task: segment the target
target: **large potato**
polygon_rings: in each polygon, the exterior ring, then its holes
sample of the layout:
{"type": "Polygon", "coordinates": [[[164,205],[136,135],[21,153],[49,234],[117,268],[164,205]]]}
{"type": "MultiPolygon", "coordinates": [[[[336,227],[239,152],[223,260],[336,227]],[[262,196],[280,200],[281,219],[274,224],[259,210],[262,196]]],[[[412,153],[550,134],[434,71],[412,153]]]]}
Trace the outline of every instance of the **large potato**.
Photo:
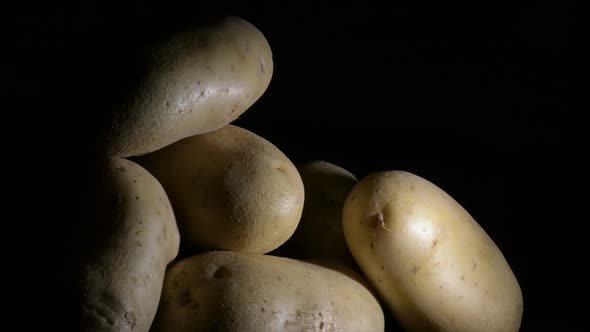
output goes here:
{"type": "Polygon", "coordinates": [[[124,157],[140,155],[154,151],[186,137],[215,130],[231,122],[250,107],[266,90],[273,74],[273,63],[271,49],[263,34],[251,24],[237,17],[228,17],[178,34],[148,49],[136,62],[146,63],[141,68],[143,73],[133,85],[125,102],[116,107],[101,136],[99,143],[101,151],[107,155],[124,157]]]}
{"type": "Polygon", "coordinates": [[[360,276],[350,277],[354,272],[343,273],[314,264],[275,256],[218,251],[189,257],[174,264],[167,272],[160,305],[153,326],[153,332],[210,331],[260,332],[269,331],[360,331],[367,332],[384,330],[383,312],[378,302],[361,280],[360,276]]]}
{"type": "Polygon", "coordinates": [[[299,173],[287,156],[271,143],[250,131],[233,125],[229,125],[216,131],[187,138],[139,159],[140,163],[159,179],[169,195],[177,217],[184,247],[208,250],[217,249],[256,253],[267,253],[284,243],[294,232],[301,216],[304,202],[304,189],[299,173]]]}
{"type": "Polygon", "coordinates": [[[311,161],[298,166],[305,190],[305,199],[302,217],[294,234],[276,253],[292,258],[309,259],[314,258],[335,259],[350,265],[355,265],[345,240],[342,228],[342,208],[349,192],[357,182],[355,176],[348,171],[336,165],[323,161],[311,161]]]}
{"type": "Polygon", "coordinates": [[[346,200],[343,211],[343,227],[345,236],[353,255],[369,281],[373,285],[403,326],[411,331],[517,331],[520,326],[523,309],[523,300],[519,284],[505,258],[493,241],[462,206],[436,185],[418,176],[403,171],[376,172],[361,180],[353,189],[346,200]]]}
{"type": "Polygon", "coordinates": [[[143,168],[128,160],[117,158],[109,158],[98,164],[98,170],[96,177],[98,188],[96,204],[86,217],[84,232],[80,235],[86,245],[81,251],[81,301],[82,317],[81,322],[83,331],[148,331],[155,315],[159,301],[166,267],[178,254],[179,246],[179,234],[171,206],[164,190],[157,180],[143,168]]]}

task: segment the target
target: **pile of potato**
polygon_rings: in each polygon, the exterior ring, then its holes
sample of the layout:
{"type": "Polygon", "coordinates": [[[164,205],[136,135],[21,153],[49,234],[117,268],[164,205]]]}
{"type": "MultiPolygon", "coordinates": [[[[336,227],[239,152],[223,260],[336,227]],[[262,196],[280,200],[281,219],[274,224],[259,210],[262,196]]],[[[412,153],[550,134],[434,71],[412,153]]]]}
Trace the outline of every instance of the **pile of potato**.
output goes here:
{"type": "Polygon", "coordinates": [[[145,52],[148,70],[127,101],[113,112],[110,127],[98,138],[100,159],[96,168],[97,189],[95,219],[87,221],[81,268],[82,331],[258,331],[386,331],[384,309],[407,331],[518,331],[524,307],[519,284],[500,250],[466,210],[440,188],[422,177],[403,171],[376,172],[360,179],[341,167],[320,160],[296,166],[276,146],[253,132],[230,124],[266,91],[274,71],[271,49],[262,32],[241,18],[227,17],[178,34],[145,52]]]}

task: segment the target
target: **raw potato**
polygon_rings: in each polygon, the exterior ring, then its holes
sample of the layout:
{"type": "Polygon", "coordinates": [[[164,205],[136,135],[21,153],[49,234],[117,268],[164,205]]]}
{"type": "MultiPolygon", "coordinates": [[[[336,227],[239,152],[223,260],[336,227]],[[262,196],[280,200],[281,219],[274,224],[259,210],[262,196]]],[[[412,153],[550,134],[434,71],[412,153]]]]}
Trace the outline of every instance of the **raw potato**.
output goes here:
{"type": "Polygon", "coordinates": [[[81,322],[83,331],[148,331],[155,315],[159,301],[167,264],[175,258],[179,250],[179,235],[171,205],[162,187],[156,179],[144,169],[132,162],[121,158],[105,158],[104,162],[99,163],[96,178],[98,189],[95,210],[88,214],[89,219],[82,237],[87,246],[82,250],[81,273],[82,317],[81,322]]]}
{"type": "Polygon", "coordinates": [[[404,171],[375,172],[361,180],[349,194],[343,210],[343,224],[345,237],[352,253],[367,278],[403,326],[410,331],[460,331],[464,332],[519,331],[523,309],[523,301],[520,286],[505,258],[493,241],[462,206],[440,188],[419,176],[404,171]]]}
{"type": "Polygon", "coordinates": [[[167,273],[159,309],[151,332],[213,331],[240,332],[289,331],[341,331],[362,332],[384,331],[383,312],[377,300],[363,284],[343,273],[306,262],[276,256],[217,251],[189,257],[174,264],[167,273]]]}
{"type": "Polygon", "coordinates": [[[318,258],[338,260],[349,265],[355,265],[346,243],[342,229],[342,209],[349,192],[357,182],[355,176],[343,168],[324,161],[313,161],[298,166],[305,190],[305,199],[302,217],[294,234],[279,250],[281,255],[293,258],[305,259],[318,258]]]}
{"type": "Polygon", "coordinates": [[[304,201],[304,190],[301,178],[295,166],[277,147],[261,137],[245,129],[233,125],[229,125],[216,131],[187,138],[139,159],[140,163],[158,178],[168,193],[176,214],[184,246],[208,250],[214,249],[256,253],[266,253],[280,246],[293,234],[301,217],[304,201]]]}
{"type": "Polygon", "coordinates": [[[215,130],[231,122],[255,103],[266,90],[271,80],[273,69],[272,53],[269,45],[263,34],[251,24],[237,17],[228,17],[221,20],[178,34],[147,52],[145,58],[140,60],[147,62],[146,73],[131,93],[130,99],[115,111],[101,140],[100,148],[106,155],[125,157],[141,155],[154,151],[186,137],[215,130]]]}

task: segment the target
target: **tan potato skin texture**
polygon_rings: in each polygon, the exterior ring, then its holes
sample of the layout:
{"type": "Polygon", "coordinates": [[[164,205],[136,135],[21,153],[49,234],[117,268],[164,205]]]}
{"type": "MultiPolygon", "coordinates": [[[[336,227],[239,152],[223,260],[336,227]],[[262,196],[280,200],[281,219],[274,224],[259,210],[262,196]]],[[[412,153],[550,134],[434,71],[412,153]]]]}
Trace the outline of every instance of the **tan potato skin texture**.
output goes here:
{"type": "Polygon", "coordinates": [[[408,331],[460,331],[464,332],[509,331],[518,331],[522,320],[523,302],[520,287],[510,267],[498,247],[463,207],[441,189],[425,179],[410,173],[401,171],[376,172],[361,180],[349,194],[343,210],[343,224],[345,236],[352,253],[368,280],[391,309],[392,313],[408,331]]]}
{"type": "Polygon", "coordinates": [[[148,63],[146,76],[141,83],[133,98],[114,114],[111,127],[105,136],[105,148],[107,155],[125,157],[142,155],[159,149],[183,138],[215,130],[231,122],[253,105],[266,90],[270,83],[273,71],[273,63],[271,49],[263,34],[250,23],[237,17],[228,17],[214,23],[181,33],[148,52],[147,59],[148,63]]]}
{"type": "Polygon", "coordinates": [[[305,187],[305,199],[302,217],[294,234],[279,250],[288,257],[301,259],[320,258],[338,260],[349,265],[353,265],[354,261],[346,243],[342,229],[342,209],[349,192],[357,182],[355,176],[343,168],[325,161],[313,161],[299,165],[298,169],[305,187]]]}
{"type": "Polygon", "coordinates": [[[81,265],[82,331],[148,331],[155,315],[159,301],[166,267],[176,256],[179,250],[179,235],[171,205],[162,187],[152,175],[135,163],[121,158],[105,158],[106,162],[102,164],[97,176],[97,181],[101,186],[97,194],[96,223],[89,230],[88,243],[92,243],[91,237],[95,238],[94,246],[87,251],[81,265]]]}
{"type": "Polygon", "coordinates": [[[301,217],[304,201],[304,190],[301,178],[296,168],[286,155],[268,141],[245,129],[232,125],[228,125],[216,131],[187,138],[165,148],[140,158],[139,162],[158,178],[168,193],[175,210],[184,246],[210,250],[214,249],[256,253],[267,253],[281,245],[293,234],[301,217]]]}
{"type": "Polygon", "coordinates": [[[343,273],[306,262],[276,256],[217,251],[189,257],[174,264],[167,273],[160,306],[151,332],[218,331],[233,332],[298,331],[356,331],[370,332],[384,331],[384,321],[382,309],[376,299],[363,284],[343,273]]]}

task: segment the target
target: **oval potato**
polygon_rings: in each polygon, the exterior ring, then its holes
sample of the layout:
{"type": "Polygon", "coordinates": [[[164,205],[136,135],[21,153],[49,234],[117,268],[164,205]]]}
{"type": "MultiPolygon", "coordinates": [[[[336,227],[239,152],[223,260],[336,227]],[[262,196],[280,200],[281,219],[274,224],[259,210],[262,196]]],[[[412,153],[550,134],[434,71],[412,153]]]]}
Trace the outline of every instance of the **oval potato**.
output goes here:
{"type": "Polygon", "coordinates": [[[302,164],[297,167],[302,179],[305,190],[305,201],[302,216],[296,231],[286,243],[277,250],[277,254],[300,259],[335,259],[350,266],[355,264],[347,245],[342,229],[342,209],[349,192],[357,182],[355,176],[341,167],[325,161],[313,161],[302,164]]]}
{"type": "Polygon", "coordinates": [[[349,194],[343,210],[343,224],[345,237],[353,255],[367,278],[403,326],[409,331],[518,331],[522,320],[523,304],[520,286],[505,258],[494,242],[463,207],[436,185],[416,175],[401,171],[373,173],[361,180],[349,194]]]}
{"type": "Polygon", "coordinates": [[[306,262],[276,256],[219,251],[193,256],[177,262],[167,272],[160,305],[153,327],[153,332],[210,331],[260,332],[269,331],[358,331],[371,332],[384,331],[383,312],[377,300],[364,284],[346,274],[306,262]]]}
{"type": "Polygon", "coordinates": [[[110,156],[128,157],[142,155],[159,149],[183,138],[218,129],[234,120],[258,100],[270,83],[273,71],[272,53],[266,38],[255,26],[237,16],[226,18],[179,33],[145,52],[137,61],[145,64],[142,75],[130,90],[128,99],[114,111],[99,139],[100,151],[110,156]]]}
{"type": "Polygon", "coordinates": [[[295,166],[278,148],[263,138],[245,129],[233,125],[229,125],[216,131],[187,138],[139,159],[139,163],[158,178],[168,193],[174,207],[182,236],[183,246],[208,250],[229,250],[256,253],[267,253],[281,245],[293,234],[301,217],[304,201],[304,190],[301,178],[295,166]]]}
{"type": "Polygon", "coordinates": [[[99,162],[96,177],[98,188],[95,210],[88,213],[88,219],[81,237],[86,245],[81,254],[81,292],[82,326],[84,331],[148,331],[155,315],[159,301],[167,264],[175,258],[179,250],[179,235],[171,205],[161,185],[152,175],[135,163],[121,158],[105,158],[104,162],[99,162]]]}

